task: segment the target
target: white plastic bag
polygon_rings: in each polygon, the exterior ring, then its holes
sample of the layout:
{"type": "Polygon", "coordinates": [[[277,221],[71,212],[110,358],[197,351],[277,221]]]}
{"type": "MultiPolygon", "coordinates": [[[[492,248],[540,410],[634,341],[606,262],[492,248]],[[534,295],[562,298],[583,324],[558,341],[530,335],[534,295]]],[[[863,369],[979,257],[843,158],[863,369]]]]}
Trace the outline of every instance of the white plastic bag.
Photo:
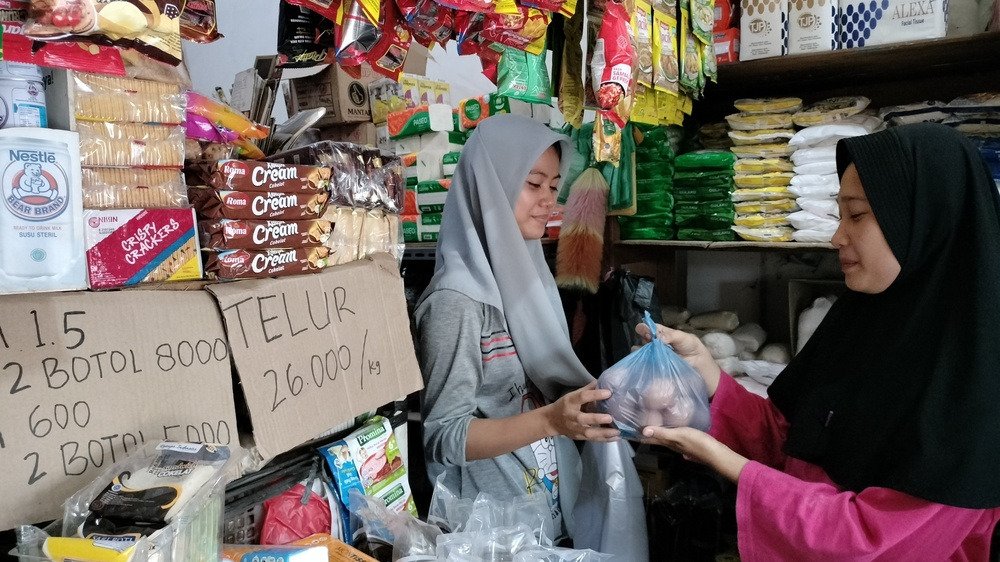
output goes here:
{"type": "Polygon", "coordinates": [[[642,486],[632,458],[634,452],[627,441],[621,440],[616,442],[606,443],[588,441],[584,444],[581,455],[583,469],[580,492],[573,512],[576,523],[576,532],[573,538],[575,548],[588,549],[607,554],[616,562],[644,562],[648,560],[648,542],[642,486]]]}
{"type": "Polygon", "coordinates": [[[825,147],[805,148],[797,150],[791,155],[791,159],[795,166],[799,166],[807,164],[826,162],[836,162],[836,146],[823,146],[825,147]]]}
{"type": "Polygon", "coordinates": [[[805,230],[828,231],[832,232],[836,231],[839,226],[839,221],[832,219],[818,216],[805,210],[792,213],[788,216],[788,220],[795,229],[805,230]]]}
{"type": "Polygon", "coordinates": [[[840,220],[839,206],[835,199],[825,198],[800,197],[796,201],[803,211],[806,211],[820,217],[840,220]]]}
{"type": "Polygon", "coordinates": [[[842,122],[840,123],[814,126],[805,128],[797,132],[788,143],[797,149],[833,145],[840,139],[864,135],[870,132],[864,125],[842,122]]]}
{"type": "Polygon", "coordinates": [[[793,231],[793,241],[805,243],[830,243],[835,232],[835,231],[800,230],[799,230],[793,231]]]}
{"type": "Polygon", "coordinates": [[[836,162],[832,160],[796,165],[793,169],[794,173],[798,175],[825,175],[836,174],[837,172],[836,162]]]}
{"type": "Polygon", "coordinates": [[[799,315],[798,322],[797,352],[801,350],[820,324],[832,306],[837,297],[830,296],[828,297],[820,297],[814,300],[813,304],[799,315]]]}

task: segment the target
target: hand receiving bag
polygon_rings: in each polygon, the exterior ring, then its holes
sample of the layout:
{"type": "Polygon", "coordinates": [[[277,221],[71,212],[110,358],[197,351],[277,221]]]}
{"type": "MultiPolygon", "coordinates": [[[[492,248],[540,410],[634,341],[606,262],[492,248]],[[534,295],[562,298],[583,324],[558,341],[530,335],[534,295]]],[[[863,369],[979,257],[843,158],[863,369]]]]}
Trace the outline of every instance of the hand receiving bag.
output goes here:
{"type": "MultiPolygon", "coordinates": [[[[676,427],[686,426],[705,431],[710,427],[710,417],[707,388],[701,376],[667,344],[654,337],[652,341],[646,344],[603,372],[598,380],[598,388],[612,390],[612,397],[598,403],[598,410],[614,417],[614,424],[626,439],[639,439],[642,428],[649,426],[676,427]]],[[[645,322],[653,334],[657,334],[657,328],[650,315],[646,311],[645,322]]]]}

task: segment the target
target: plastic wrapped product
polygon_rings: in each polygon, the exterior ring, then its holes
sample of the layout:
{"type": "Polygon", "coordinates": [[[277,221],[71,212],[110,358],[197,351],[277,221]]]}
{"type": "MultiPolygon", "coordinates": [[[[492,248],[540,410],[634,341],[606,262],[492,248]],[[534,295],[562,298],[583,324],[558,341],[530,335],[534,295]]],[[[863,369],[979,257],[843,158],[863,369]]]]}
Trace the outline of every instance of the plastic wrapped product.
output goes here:
{"type": "Polygon", "coordinates": [[[712,311],[691,316],[688,322],[691,326],[697,329],[714,330],[725,332],[732,332],[739,324],[739,319],[737,313],[730,311],[712,311]]]}
{"type": "Polygon", "coordinates": [[[85,73],[74,73],[73,78],[73,91],[71,96],[76,117],[79,121],[98,121],[122,123],[147,123],[182,124],[185,120],[185,97],[179,86],[172,84],[85,73]]]}
{"type": "Polygon", "coordinates": [[[299,193],[313,193],[328,190],[330,181],[330,168],[314,166],[299,166],[279,163],[235,160],[224,160],[216,163],[214,170],[209,179],[209,184],[216,189],[256,192],[299,193]]]}
{"type": "Polygon", "coordinates": [[[740,189],[734,190],[731,196],[734,203],[746,201],[763,201],[788,199],[793,197],[792,191],[785,187],[771,187],[769,188],[740,189]]]}
{"type": "Polygon", "coordinates": [[[839,178],[835,172],[831,174],[817,174],[797,175],[789,182],[791,186],[814,187],[830,187],[839,191],[839,178]]]}
{"type": "Polygon", "coordinates": [[[796,352],[801,351],[806,343],[818,327],[829,311],[836,298],[832,297],[820,297],[814,300],[811,306],[801,313],[798,318],[798,328],[797,347],[796,352]]]}
{"type": "Polygon", "coordinates": [[[737,188],[759,188],[788,186],[794,174],[786,172],[775,172],[764,174],[736,174],[733,179],[737,188]]]}
{"type": "Polygon", "coordinates": [[[232,250],[220,252],[209,252],[205,261],[206,277],[229,280],[276,277],[318,272],[328,265],[329,250],[324,247],[278,250],[232,250]]]}
{"type": "Polygon", "coordinates": [[[176,208],[187,206],[188,200],[182,174],[178,171],[169,169],[157,170],[134,168],[82,168],[83,199],[85,208],[96,209],[176,208]]]}
{"type": "MultiPolygon", "coordinates": [[[[670,427],[691,426],[706,431],[710,424],[706,387],[700,375],[668,346],[658,339],[654,339],[606,370],[598,379],[598,388],[609,388],[613,393],[611,398],[598,404],[598,408],[614,418],[614,423],[626,438],[638,438],[642,427],[653,425],[670,427]]],[[[655,334],[656,327],[647,311],[646,323],[655,334]]]]}
{"type": "Polygon", "coordinates": [[[788,187],[788,191],[796,198],[806,198],[819,199],[824,198],[833,200],[839,194],[839,184],[833,185],[792,185],[788,187]]]}
{"type": "Polygon", "coordinates": [[[677,233],[677,239],[689,241],[731,241],[735,239],[735,234],[729,229],[678,228],[677,233]]]}
{"type": "Polygon", "coordinates": [[[863,125],[846,122],[837,123],[807,127],[797,132],[788,143],[796,149],[824,146],[835,146],[837,141],[841,139],[869,134],[871,131],[863,125]]]}
{"type": "Polygon", "coordinates": [[[749,114],[790,113],[794,113],[800,110],[803,102],[800,98],[790,97],[784,98],[749,98],[739,99],[734,102],[735,108],[741,112],[749,114]]]}
{"type": "Polygon", "coordinates": [[[770,144],[776,144],[785,143],[794,136],[794,130],[790,129],[764,129],[753,131],[729,131],[728,136],[733,142],[734,145],[770,144]]]}
{"type": "Polygon", "coordinates": [[[531,547],[520,551],[513,557],[513,562],[601,562],[610,560],[614,557],[607,554],[603,554],[587,549],[583,550],[553,547],[531,547]]]}
{"type": "Polygon", "coordinates": [[[531,103],[538,103],[551,104],[552,92],[544,54],[534,54],[511,47],[505,47],[498,68],[497,94],[531,103]]]}
{"type": "Polygon", "coordinates": [[[793,170],[796,175],[829,175],[837,173],[837,168],[835,160],[811,163],[796,165],[793,170]]]}
{"type": "Polygon", "coordinates": [[[711,332],[701,337],[702,341],[708,349],[713,358],[718,360],[727,357],[732,357],[736,355],[738,351],[738,347],[736,341],[728,334],[721,332],[711,332]]]}
{"type": "Polygon", "coordinates": [[[179,168],[183,166],[185,155],[185,132],[182,127],[139,124],[134,123],[85,122],[81,121],[76,124],[80,138],[81,157],[83,166],[126,167],[166,167],[179,168]]]}
{"type": "Polygon", "coordinates": [[[780,199],[771,201],[746,201],[735,203],[734,208],[737,214],[755,214],[762,213],[766,214],[785,213],[789,213],[799,210],[799,206],[794,199],[780,199]]]}
{"type": "Polygon", "coordinates": [[[721,150],[700,150],[679,155],[674,162],[675,170],[680,171],[707,171],[711,170],[722,171],[729,171],[730,175],[733,166],[736,161],[735,155],[729,151],[721,150]]]}
{"type": "Polygon", "coordinates": [[[759,358],[764,361],[781,364],[787,364],[790,360],[790,354],[787,346],[783,344],[775,343],[764,345],[759,354],[759,358]]]}
{"type": "Polygon", "coordinates": [[[807,164],[830,162],[836,162],[836,146],[825,146],[822,147],[798,149],[791,155],[791,159],[795,166],[799,166],[807,164]]]}
{"type": "Polygon", "coordinates": [[[788,160],[783,158],[765,158],[761,159],[755,158],[737,159],[733,167],[736,174],[762,174],[780,172],[792,172],[793,168],[793,164],[788,160]]]}
{"type": "Polygon", "coordinates": [[[249,249],[280,249],[323,246],[331,236],[333,225],[327,220],[299,221],[266,221],[220,219],[200,222],[198,230],[203,248],[214,250],[249,249]]]}
{"type": "Polygon", "coordinates": [[[755,323],[749,323],[741,325],[732,332],[731,335],[743,352],[744,351],[757,352],[766,340],[766,333],[761,326],[755,323]]]}
{"type": "Polygon", "coordinates": [[[839,227],[839,221],[834,219],[818,216],[803,210],[788,215],[787,220],[794,228],[801,230],[834,231],[839,227]]]}
{"type": "Polygon", "coordinates": [[[223,545],[221,562],[252,562],[262,560],[279,560],[283,562],[329,562],[329,552],[325,547],[319,546],[314,547],[298,546],[273,546],[251,545],[223,545]]]}
{"type": "Polygon", "coordinates": [[[823,231],[813,230],[796,230],[792,236],[794,241],[805,243],[830,243],[835,232],[827,230],[823,231]]]}
{"type": "Polygon", "coordinates": [[[733,226],[732,229],[743,240],[755,242],[786,242],[791,241],[794,230],[790,228],[784,227],[752,228],[737,226],[733,226]]]}
{"type": "Polygon", "coordinates": [[[794,124],[800,127],[810,127],[834,122],[860,113],[866,109],[870,103],[869,99],[863,96],[846,96],[830,98],[813,104],[804,110],[795,113],[793,117],[794,124]]]}
{"type": "Polygon", "coordinates": [[[817,216],[837,220],[840,218],[839,207],[835,199],[827,198],[815,198],[801,197],[796,200],[799,206],[804,210],[817,216]]]}
{"type": "Polygon", "coordinates": [[[766,214],[758,214],[745,215],[741,214],[736,215],[734,222],[736,226],[751,228],[762,228],[788,226],[790,223],[788,213],[766,214]]]}
{"type": "Polygon", "coordinates": [[[182,37],[187,40],[202,43],[208,43],[213,42],[223,37],[219,32],[217,18],[215,0],[186,0],[180,18],[180,29],[182,37]]]}
{"type": "Polygon", "coordinates": [[[771,144],[765,144],[734,146],[730,149],[738,158],[782,158],[791,155],[794,149],[788,143],[773,143],[771,144]]]}
{"type": "Polygon", "coordinates": [[[736,357],[732,356],[726,356],[728,357],[716,358],[715,361],[723,371],[731,375],[738,375],[743,374],[743,371],[740,360],[736,357]]]}
{"type": "Polygon", "coordinates": [[[323,216],[329,197],[327,193],[308,193],[300,194],[223,191],[201,188],[190,188],[188,192],[191,203],[199,212],[200,216],[207,219],[225,218],[230,219],[271,220],[313,220],[323,216]]]}
{"type": "Polygon", "coordinates": [[[726,120],[731,129],[741,131],[771,130],[778,129],[789,129],[793,127],[792,115],[787,113],[759,114],[738,113],[726,116],[726,120]]]}

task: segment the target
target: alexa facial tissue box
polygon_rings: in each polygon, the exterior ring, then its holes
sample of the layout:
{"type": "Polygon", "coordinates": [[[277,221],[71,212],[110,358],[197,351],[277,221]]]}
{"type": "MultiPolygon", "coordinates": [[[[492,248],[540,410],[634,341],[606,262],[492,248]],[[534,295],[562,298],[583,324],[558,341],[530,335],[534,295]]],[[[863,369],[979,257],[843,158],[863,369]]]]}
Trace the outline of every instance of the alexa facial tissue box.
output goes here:
{"type": "Polygon", "coordinates": [[[831,51],[838,48],[837,25],[838,0],[791,0],[789,12],[789,38],[788,53],[792,54],[831,51]]]}
{"type": "Polygon", "coordinates": [[[839,8],[840,40],[840,48],[849,48],[879,45],[944,37],[947,30],[947,0],[840,0],[839,8]]]}
{"type": "Polygon", "coordinates": [[[788,0],[741,0],[740,41],[740,60],[744,61],[786,55],[788,47],[788,24],[789,4],[788,0]]]}

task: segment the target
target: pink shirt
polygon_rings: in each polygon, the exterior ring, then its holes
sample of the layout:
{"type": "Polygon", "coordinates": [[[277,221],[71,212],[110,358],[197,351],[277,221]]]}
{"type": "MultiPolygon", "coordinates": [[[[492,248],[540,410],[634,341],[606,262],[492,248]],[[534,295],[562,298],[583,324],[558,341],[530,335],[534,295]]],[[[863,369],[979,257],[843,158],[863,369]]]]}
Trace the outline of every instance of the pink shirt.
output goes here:
{"type": "Polygon", "coordinates": [[[786,438],[788,423],[770,401],[749,392],[724,373],[711,404],[712,424],[710,434],[740,454],[751,459],[739,476],[736,507],[739,552],[743,562],[788,560],[859,561],[987,561],[989,556],[992,530],[1000,518],[1000,508],[982,510],[959,508],[932,503],[891,489],[871,487],[857,493],[843,490],[831,481],[820,467],[785,455],[781,450],[786,438]]]}

